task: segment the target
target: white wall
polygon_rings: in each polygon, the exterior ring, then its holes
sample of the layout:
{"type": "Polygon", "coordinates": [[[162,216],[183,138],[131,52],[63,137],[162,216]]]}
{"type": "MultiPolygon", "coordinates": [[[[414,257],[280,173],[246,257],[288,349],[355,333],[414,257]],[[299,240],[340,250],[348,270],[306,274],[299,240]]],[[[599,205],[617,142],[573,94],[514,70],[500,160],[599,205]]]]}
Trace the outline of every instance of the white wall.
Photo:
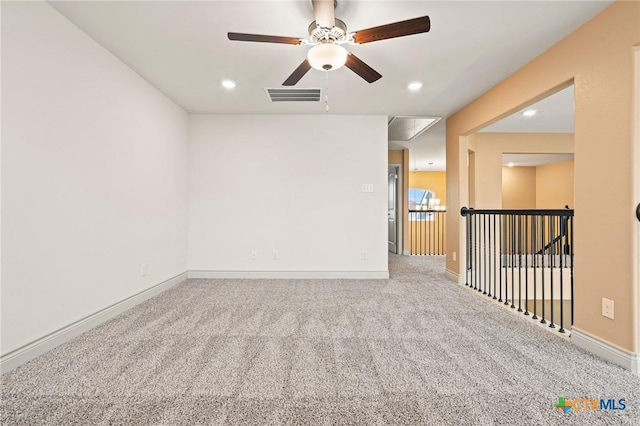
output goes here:
{"type": "Polygon", "coordinates": [[[268,116],[224,116],[194,115],[190,117],[189,180],[189,270],[205,272],[189,276],[356,277],[388,277],[387,252],[387,141],[386,116],[334,116],[330,115],[268,116]],[[362,184],[374,184],[374,193],[361,193],[362,184]],[[273,249],[279,251],[279,260],[272,260],[273,249]],[[250,251],[256,249],[259,257],[251,260],[250,251]],[[361,259],[363,250],[369,252],[366,260],[361,259]]]}
{"type": "Polygon", "coordinates": [[[2,290],[2,355],[163,281],[185,272],[187,267],[187,157],[188,119],[186,113],[45,3],[3,3],[2,8],[2,290]],[[148,263],[149,275],[141,277],[141,263],[148,263]]]}

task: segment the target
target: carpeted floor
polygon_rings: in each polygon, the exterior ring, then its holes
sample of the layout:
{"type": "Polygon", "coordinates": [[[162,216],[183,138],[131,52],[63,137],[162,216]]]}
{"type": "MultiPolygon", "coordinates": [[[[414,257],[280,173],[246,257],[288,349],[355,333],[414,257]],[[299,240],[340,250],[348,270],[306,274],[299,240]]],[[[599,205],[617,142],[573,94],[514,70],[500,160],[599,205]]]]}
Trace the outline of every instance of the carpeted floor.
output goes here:
{"type": "Polygon", "coordinates": [[[470,425],[640,424],[640,378],[621,368],[598,359],[468,289],[445,280],[443,258],[392,257],[389,281],[299,280],[189,280],[2,377],[1,424],[165,424],[397,424],[470,425]],[[626,411],[570,411],[566,414],[554,407],[559,398],[626,399],[626,411]]]}

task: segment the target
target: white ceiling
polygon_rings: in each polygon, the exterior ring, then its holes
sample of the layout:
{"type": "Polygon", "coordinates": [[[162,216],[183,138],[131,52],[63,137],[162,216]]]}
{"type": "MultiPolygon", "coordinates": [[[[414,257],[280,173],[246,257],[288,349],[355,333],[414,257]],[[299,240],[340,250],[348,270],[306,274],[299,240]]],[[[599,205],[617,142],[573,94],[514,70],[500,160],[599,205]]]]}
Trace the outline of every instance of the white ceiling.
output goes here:
{"type": "MultiPolygon", "coordinates": [[[[431,29],[429,33],[381,41],[358,46],[348,46],[349,50],[384,76],[378,81],[370,85],[345,67],[328,74],[330,114],[357,114],[449,116],[528,62],[609,5],[613,1],[440,1],[351,1],[339,0],[335,15],[347,23],[349,32],[425,15],[431,17],[431,29]],[[425,83],[419,92],[410,92],[406,86],[411,81],[420,81],[425,83]]],[[[278,87],[305,58],[308,47],[276,44],[229,41],[226,35],[228,31],[300,37],[305,37],[313,15],[310,1],[51,1],[55,8],[170,98],[190,113],[247,114],[323,114],[323,103],[270,103],[265,95],[264,87],[278,87]],[[219,81],[226,78],[234,79],[238,86],[230,92],[222,88],[219,81]]],[[[414,142],[411,148],[416,156],[421,152],[443,155],[441,159],[424,159],[444,164],[444,148],[420,148],[421,143],[433,143],[434,137],[426,137],[445,124],[443,120],[414,142]]],[[[326,74],[312,69],[296,87],[326,87],[326,74]]],[[[444,144],[444,136],[437,143],[444,144]]]]}
{"type": "Polygon", "coordinates": [[[505,118],[498,122],[484,128],[481,132],[535,133],[574,133],[574,85],[560,91],[505,118]],[[528,117],[524,116],[522,112],[530,109],[534,109],[538,111],[534,116],[528,117]]]}

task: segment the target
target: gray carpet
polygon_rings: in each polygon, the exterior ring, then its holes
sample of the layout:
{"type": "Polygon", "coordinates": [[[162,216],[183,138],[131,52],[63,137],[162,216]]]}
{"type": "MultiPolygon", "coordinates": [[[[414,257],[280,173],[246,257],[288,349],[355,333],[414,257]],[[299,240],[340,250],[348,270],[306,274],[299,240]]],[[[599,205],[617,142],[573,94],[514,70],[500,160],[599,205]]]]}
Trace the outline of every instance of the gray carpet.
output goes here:
{"type": "Polygon", "coordinates": [[[189,280],[2,377],[1,424],[352,424],[503,424],[507,425],[606,424],[640,424],[640,379],[621,368],[598,359],[468,289],[445,280],[443,258],[392,257],[390,281],[299,280],[189,280]],[[626,411],[570,411],[566,414],[553,407],[559,396],[567,398],[626,398],[626,411]]]}

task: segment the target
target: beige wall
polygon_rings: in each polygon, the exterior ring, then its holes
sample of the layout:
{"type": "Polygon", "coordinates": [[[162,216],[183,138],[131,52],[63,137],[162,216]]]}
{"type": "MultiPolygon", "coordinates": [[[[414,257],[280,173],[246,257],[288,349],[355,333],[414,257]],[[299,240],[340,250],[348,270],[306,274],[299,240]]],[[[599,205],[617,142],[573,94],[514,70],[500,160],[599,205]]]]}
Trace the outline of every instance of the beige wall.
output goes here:
{"type": "Polygon", "coordinates": [[[476,133],[469,136],[468,141],[470,147],[474,150],[475,164],[475,203],[474,208],[483,209],[502,209],[502,194],[503,190],[502,169],[502,157],[504,153],[574,153],[574,134],[570,133],[476,133]]]}
{"type": "Polygon", "coordinates": [[[437,172],[415,171],[417,172],[411,171],[409,174],[409,188],[418,188],[427,189],[435,192],[437,198],[441,199],[441,205],[446,205],[446,172],[439,171],[437,172]]]}
{"type": "Polygon", "coordinates": [[[468,163],[467,169],[468,179],[468,198],[467,207],[475,208],[476,203],[475,200],[475,189],[476,185],[475,178],[475,152],[470,150],[468,152],[467,164],[468,163]]]}
{"type": "Polygon", "coordinates": [[[502,167],[502,209],[536,209],[536,167],[502,167]]]}
{"type": "Polygon", "coordinates": [[[402,164],[403,160],[403,150],[391,150],[389,151],[388,152],[388,163],[391,164],[402,164]]]}
{"type": "MultiPolygon", "coordinates": [[[[461,241],[464,227],[458,211],[467,201],[467,136],[488,125],[570,84],[575,84],[575,241],[575,328],[626,350],[639,353],[638,333],[634,331],[637,306],[632,301],[636,293],[632,276],[632,247],[634,223],[632,214],[633,128],[632,94],[633,72],[633,46],[640,44],[640,2],[616,2],[577,30],[455,114],[447,119],[447,192],[448,196],[447,247],[447,269],[454,273],[461,273],[464,263],[461,241]],[[615,301],[615,320],[600,315],[602,296],[615,301]],[[600,207],[604,202],[609,207],[608,221],[602,222],[600,207]],[[455,251],[459,254],[456,261],[449,254],[455,251]]],[[[481,162],[476,157],[476,166],[481,162]]]]}
{"type": "Polygon", "coordinates": [[[556,163],[534,167],[502,167],[502,209],[563,209],[566,205],[573,209],[574,203],[574,160],[569,160],[556,163]]]}
{"type": "Polygon", "coordinates": [[[541,209],[563,209],[565,206],[574,207],[574,160],[560,162],[536,167],[536,208],[541,209]]]}

